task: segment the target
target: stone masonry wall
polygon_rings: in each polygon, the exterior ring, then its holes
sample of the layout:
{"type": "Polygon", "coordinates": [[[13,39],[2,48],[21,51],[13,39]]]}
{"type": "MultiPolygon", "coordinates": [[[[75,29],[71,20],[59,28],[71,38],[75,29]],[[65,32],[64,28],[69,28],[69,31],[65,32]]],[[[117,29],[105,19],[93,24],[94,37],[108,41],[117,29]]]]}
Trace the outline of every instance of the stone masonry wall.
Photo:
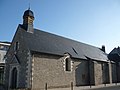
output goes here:
{"type": "Polygon", "coordinates": [[[88,64],[89,68],[89,84],[91,85],[95,85],[95,80],[94,76],[95,78],[94,69],[94,62],[91,60],[89,60],[89,66],[88,64]]]}
{"type": "Polygon", "coordinates": [[[20,29],[19,31],[19,27],[17,31],[17,32],[14,37],[12,43],[12,45],[11,45],[7,55],[6,65],[5,72],[5,82],[6,88],[10,88],[11,84],[11,79],[12,81],[11,77],[12,73],[11,73],[14,67],[18,68],[17,69],[17,88],[30,88],[30,79],[29,81],[30,77],[29,73],[30,75],[30,70],[28,69],[31,69],[30,66],[28,68],[28,65],[30,65],[29,60],[30,62],[30,53],[26,46],[24,41],[23,38],[21,31],[20,29]],[[14,50],[15,46],[16,41],[17,42],[19,43],[19,49],[16,51],[14,50]],[[15,56],[16,54],[17,58],[15,56]]]}
{"type": "Polygon", "coordinates": [[[33,60],[32,69],[33,67],[32,72],[32,90],[44,90],[45,86],[45,82],[46,83],[48,84],[48,88],[53,88],[66,87],[70,87],[70,83],[73,82],[75,86],[76,84],[79,85],[84,85],[88,84],[88,72],[87,61],[84,60],[72,59],[73,63],[72,64],[73,68],[72,66],[72,71],[68,72],[70,71],[64,71],[64,57],[44,54],[45,55],[41,54],[38,54],[40,55],[35,54],[33,60]]]}
{"type": "Polygon", "coordinates": [[[109,79],[110,78],[109,75],[109,67],[108,63],[102,63],[102,74],[103,80],[103,84],[106,84],[110,82],[109,79]]]}
{"type": "Polygon", "coordinates": [[[94,76],[95,80],[95,85],[98,85],[103,83],[103,79],[102,75],[103,77],[102,72],[102,66],[101,62],[98,62],[94,61],[94,72],[95,76],[94,74],[95,78],[94,76]]]}
{"type": "Polygon", "coordinates": [[[115,63],[111,63],[112,69],[112,82],[115,83],[117,82],[117,75],[116,68],[116,64],[115,63]]]}
{"type": "Polygon", "coordinates": [[[120,68],[120,62],[118,62],[117,71],[117,79],[119,83],[120,81],[120,70],[119,72],[120,68]]]}

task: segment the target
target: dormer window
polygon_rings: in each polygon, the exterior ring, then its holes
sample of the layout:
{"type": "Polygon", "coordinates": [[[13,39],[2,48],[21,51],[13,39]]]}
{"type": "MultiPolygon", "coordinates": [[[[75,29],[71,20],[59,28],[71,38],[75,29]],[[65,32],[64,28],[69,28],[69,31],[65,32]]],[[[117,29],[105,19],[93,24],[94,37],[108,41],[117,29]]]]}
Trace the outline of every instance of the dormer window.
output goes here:
{"type": "Polygon", "coordinates": [[[16,52],[19,48],[19,42],[16,42],[14,48],[14,49],[16,52]]]}

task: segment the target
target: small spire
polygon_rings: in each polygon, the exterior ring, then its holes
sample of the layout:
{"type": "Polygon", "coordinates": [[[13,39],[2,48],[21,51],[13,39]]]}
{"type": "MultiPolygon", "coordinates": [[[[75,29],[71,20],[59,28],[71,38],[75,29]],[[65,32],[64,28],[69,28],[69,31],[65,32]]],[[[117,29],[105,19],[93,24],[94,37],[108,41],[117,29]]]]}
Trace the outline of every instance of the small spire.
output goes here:
{"type": "Polygon", "coordinates": [[[29,6],[28,10],[30,10],[30,4],[29,2],[29,6]]]}
{"type": "Polygon", "coordinates": [[[27,0],[29,1],[29,5],[28,10],[30,10],[30,6],[31,0],[27,0]]]}

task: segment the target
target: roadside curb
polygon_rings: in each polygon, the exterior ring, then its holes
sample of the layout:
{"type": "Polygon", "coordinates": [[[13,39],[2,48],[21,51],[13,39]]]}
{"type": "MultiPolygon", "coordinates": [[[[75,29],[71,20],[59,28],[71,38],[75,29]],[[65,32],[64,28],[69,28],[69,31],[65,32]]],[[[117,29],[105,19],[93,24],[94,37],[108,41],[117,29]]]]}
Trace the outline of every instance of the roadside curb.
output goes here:
{"type": "MultiPolygon", "coordinates": [[[[116,83],[118,84],[114,83],[112,84],[105,84],[94,86],[85,86],[73,87],[73,90],[92,90],[96,89],[103,88],[111,87],[120,86],[120,83],[116,83]]],[[[71,88],[56,88],[54,89],[47,89],[50,90],[71,90],[71,88]]]]}
{"type": "Polygon", "coordinates": [[[78,89],[81,90],[92,90],[102,88],[115,87],[116,87],[120,86],[120,84],[107,84],[109,85],[104,86],[106,85],[94,86],[91,87],[93,88],[87,88],[85,89],[86,88],[82,89],[78,89]]]}

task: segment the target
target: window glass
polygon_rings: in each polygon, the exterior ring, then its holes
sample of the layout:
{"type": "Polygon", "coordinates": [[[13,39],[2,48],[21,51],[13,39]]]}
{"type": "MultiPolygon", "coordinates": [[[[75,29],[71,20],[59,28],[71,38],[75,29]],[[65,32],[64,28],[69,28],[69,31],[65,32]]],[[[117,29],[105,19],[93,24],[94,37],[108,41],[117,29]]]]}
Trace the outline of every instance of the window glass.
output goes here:
{"type": "Polygon", "coordinates": [[[19,48],[19,43],[17,41],[15,44],[14,50],[15,49],[16,52],[19,48]]]}
{"type": "Polygon", "coordinates": [[[67,58],[65,61],[65,70],[67,71],[71,71],[71,60],[67,58]]]}

